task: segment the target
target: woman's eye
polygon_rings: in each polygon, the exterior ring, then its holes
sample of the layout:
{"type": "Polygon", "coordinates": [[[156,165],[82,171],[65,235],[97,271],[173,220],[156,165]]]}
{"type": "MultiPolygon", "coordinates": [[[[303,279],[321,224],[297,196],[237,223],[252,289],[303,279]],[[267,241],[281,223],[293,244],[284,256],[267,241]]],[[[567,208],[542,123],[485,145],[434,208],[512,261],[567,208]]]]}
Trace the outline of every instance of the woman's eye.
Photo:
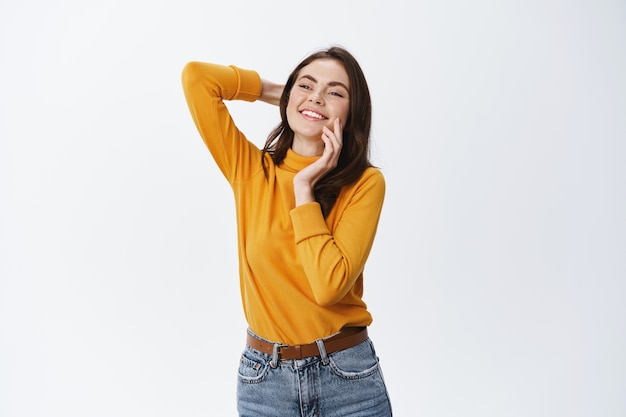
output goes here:
{"type": "Polygon", "coordinates": [[[335,91],[331,91],[330,94],[334,96],[340,97],[340,98],[344,97],[342,93],[335,91]]]}
{"type": "Polygon", "coordinates": [[[310,89],[310,86],[306,84],[299,84],[299,87],[303,89],[308,89],[306,90],[310,89]]]}

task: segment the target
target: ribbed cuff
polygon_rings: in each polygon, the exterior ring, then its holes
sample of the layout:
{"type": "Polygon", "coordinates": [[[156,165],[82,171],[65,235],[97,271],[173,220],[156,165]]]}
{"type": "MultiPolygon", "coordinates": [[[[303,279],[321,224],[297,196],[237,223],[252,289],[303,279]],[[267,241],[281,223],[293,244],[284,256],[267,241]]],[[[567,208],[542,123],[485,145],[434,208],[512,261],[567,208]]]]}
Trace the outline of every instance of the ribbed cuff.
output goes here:
{"type": "Polygon", "coordinates": [[[237,75],[238,84],[237,87],[237,94],[231,99],[236,100],[253,101],[257,100],[261,93],[262,86],[260,77],[258,73],[252,70],[244,69],[231,65],[229,66],[234,69],[237,75]]]}
{"type": "Polygon", "coordinates": [[[298,243],[306,239],[314,236],[330,234],[328,227],[325,222],[319,203],[315,202],[310,202],[296,207],[290,211],[295,238],[295,242],[298,243]]]}

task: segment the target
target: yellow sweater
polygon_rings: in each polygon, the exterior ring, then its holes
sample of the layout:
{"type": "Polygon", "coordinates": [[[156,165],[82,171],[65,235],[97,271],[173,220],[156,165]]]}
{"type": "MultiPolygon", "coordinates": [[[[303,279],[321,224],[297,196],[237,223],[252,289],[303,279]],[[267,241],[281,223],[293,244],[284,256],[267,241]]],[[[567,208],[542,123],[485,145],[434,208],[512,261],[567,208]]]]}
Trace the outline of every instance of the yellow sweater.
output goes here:
{"type": "Polygon", "coordinates": [[[343,189],[329,215],[324,219],[319,204],[315,202],[295,207],[293,176],[301,169],[313,162],[318,157],[305,157],[289,151],[284,162],[276,166],[268,155],[269,180],[262,171],[261,151],[238,130],[222,100],[257,100],[261,91],[261,80],[256,72],[229,66],[193,62],[186,65],[182,75],[184,92],[194,123],[220,169],[234,191],[237,219],[239,270],[242,302],[246,319],[251,330],[268,340],[290,344],[304,344],[336,333],[346,326],[367,326],[373,320],[363,300],[363,270],[375,236],[385,193],[385,181],[379,169],[368,168],[357,182],[343,189]]]}

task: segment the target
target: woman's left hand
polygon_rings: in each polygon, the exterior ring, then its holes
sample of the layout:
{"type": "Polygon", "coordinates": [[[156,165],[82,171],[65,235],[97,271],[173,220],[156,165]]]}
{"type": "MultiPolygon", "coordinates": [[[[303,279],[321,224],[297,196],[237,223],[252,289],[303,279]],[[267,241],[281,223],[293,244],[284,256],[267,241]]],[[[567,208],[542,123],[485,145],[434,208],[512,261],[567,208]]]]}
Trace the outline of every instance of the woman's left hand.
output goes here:
{"type": "Polygon", "coordinates": [[[324,125],[321,138],[324,143],[324,150],[320,158],[316,161],[303,169],[296,174],[293,179],[296,202],[296,206],[315,201],[313,190],[314,185],[325,175],[337,166],[342,147],[342,137],[343,127],[341,122],[338,118],[333,121],[333,131],[324,125]]]}

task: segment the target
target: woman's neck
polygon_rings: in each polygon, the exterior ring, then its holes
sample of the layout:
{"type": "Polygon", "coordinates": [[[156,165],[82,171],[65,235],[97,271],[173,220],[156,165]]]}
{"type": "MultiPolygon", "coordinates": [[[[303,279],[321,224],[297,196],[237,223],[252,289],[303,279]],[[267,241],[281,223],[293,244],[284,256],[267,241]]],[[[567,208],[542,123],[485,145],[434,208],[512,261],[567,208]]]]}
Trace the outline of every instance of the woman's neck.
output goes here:
{"type": "Polygon", "coordinates": [[[297,137],[294,137],[292,145],[292,150],[298,155],[310,157],[311,156],[319,156],[323,154],[324,148],[324,143],[320,139],[316,140],[310,140],[297,137]]]}

